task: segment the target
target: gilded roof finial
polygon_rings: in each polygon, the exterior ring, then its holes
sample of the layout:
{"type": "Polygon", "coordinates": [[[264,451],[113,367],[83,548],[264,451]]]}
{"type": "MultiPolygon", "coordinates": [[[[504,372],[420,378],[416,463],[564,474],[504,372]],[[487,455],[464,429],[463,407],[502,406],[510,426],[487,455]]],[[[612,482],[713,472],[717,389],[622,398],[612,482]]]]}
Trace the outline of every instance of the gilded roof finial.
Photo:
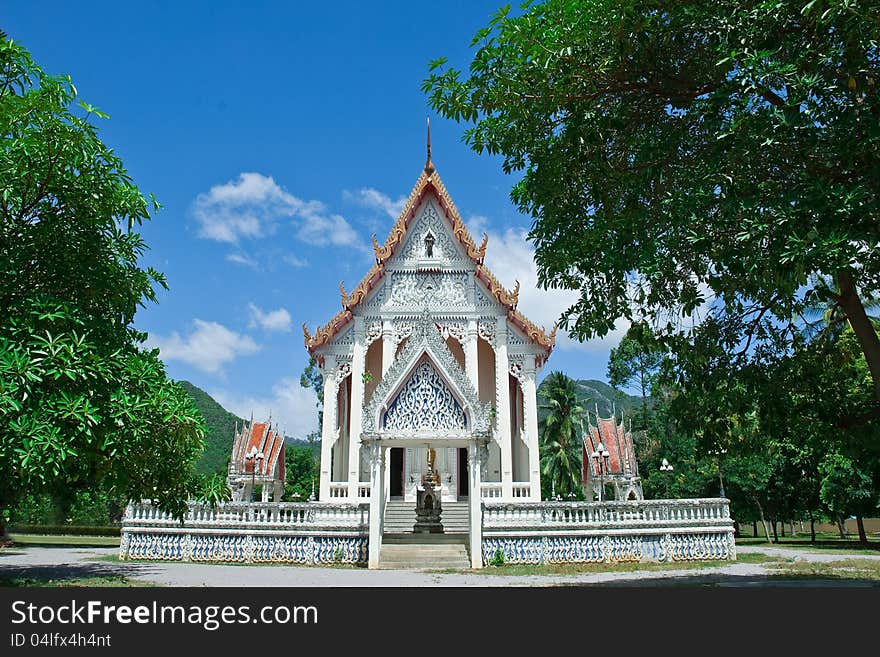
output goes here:
{"type": "Polygon", "coordinates": [[[431,174],[435,169],[432,161],[431,146],[430,123],[430,119],[428,116],[427,121],[427,158],[425,166],[425,173],[431,174]]]}

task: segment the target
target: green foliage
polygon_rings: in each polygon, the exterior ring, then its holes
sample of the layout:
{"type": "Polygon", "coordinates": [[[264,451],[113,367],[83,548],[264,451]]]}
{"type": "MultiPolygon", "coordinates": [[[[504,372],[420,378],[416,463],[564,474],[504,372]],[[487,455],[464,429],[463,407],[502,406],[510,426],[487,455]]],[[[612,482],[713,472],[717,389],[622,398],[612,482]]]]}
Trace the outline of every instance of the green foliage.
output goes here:
{"type": "Polygon", "coordinates": [[[242,419],[226,410],[203,390],[188,381],[177,382],[189,395],[195,407],[204,418],[206,427],[205,444],[205,449],[194,467],[197,474],[208,475],[216,473],[226,474],[229,461],[231,454],[236,425],[240,426],[245,423],[242,419]]]}
{"type": "Polygon", "coordinates": [[[216,473],[209,475],[197,475],[194,488],[194,499],[199,502],[210,505],[213,508],[222,503],[229,502],[232,498],[232,492],[228,485],[225,474],[221,473],[216,473]]]}
{"type": "MultiPolygon", "coordinates": [[[[548,1],[528,4],[516,16],[504,8],[473,39],[475,50],[468,72],[449,68],[444,59],[433,61],[423,87],[433,108],[447,118],[472,123],[464,137],[473,150],[501,156],[504,172],[523,171],[510,196],[522,211],[531,216],[540,284],[579,291],[580,299],[564,313],[561,326],[580,339],[606,335],[620,317],[649,322],[667,338],[708,315],[726,323],[741,351],[784,338],[791,347],[793,326],[817,295],[814,276],[832,276],[840,291],[833,299],[854,328],[872,376],[874,413],[880,396],[880,340],[864,316],[862,301],[880,290],[880,249],[876,249],[880,135],[879,0],[827,0],[820,3],[774,2],[648,3],[631,0],[548,1]]],[[[679,354],[693,347],[689,339],[670,343],[679,354]]],[[[692,328],[696,336],[715,330],[704,323],[692,328]]]]}
{"type": "Polygon", "coordinates": [[[319,446],[316,442],[309,446],[301,446],[287,445],[285,449],[286,464],[286,479],[284,497],[284,501],[306,501],[311,494],[313,483],[317,488],[319,473],[319,446]]]}
{"type": "Polygon", "coordinates": [[[184,391],[168,379],[157,352],[141,350],[145,336],[131,325],[138,307],[156,299],[154,285],[166,286],[162,274],[137,266],[147,247],[136,229],[159,204],[142,196],[114,152],[102,143],[92,122],[107,116],[80,101],[70,77],[46,75],[21,46],[4,37],[0,42],[0,274],[0,507],[11,505],[22,491],[41,490],[53,494],[87,485],[123,498],[149,497],[172,512],[183,512],[191,464],[202,449],[203,422],[184,391]]]}
{"type": "Polygon", "coordinates": [[[34,525],[22,524],[16,524],[9,527],[11,533],[30,535],[55,536],[120,536],[122,529],[118,526],[102,526],[88,525],[84,526],[66,525],[52,525],[38,524],[34,525]]]}
{"type": "Polygon", "coordinates": [[[560,372],[553,372],[546,378],[546,402],[541,405],[545,413],[539,425],[539,449],[541,461],[542,485],[542,498],[549,499],[552,489],[565,498],[569,493],[578,494],[581,489],[584,422],[587,418],[587,413],[579,402],[577,392],[577,382],[560,372]]]}
{"type": "Polygon", "coordinates": [[[333,561],[336,563],[341,563],[344,558],[344,552],[341,547],[337,547],[333,555],[333,561]]]}
{"type": "Polygon", "coordinates": [[[632,325],[617,347],[611,349],[607,371],[609,381],[613,387],[632,387],[639,391],[642,401],[641,428],[646,428],[648,423],[648,398],[656,380],[665,351],[655,338],[650,328],[644,324],[636,324],[632,325]]]}
{"type": "Polygon", "coordinates": [[[493,566],[498,567],[504,566],[505,562],[505,556],[504,551],[500,548],[496,548],[496,549],[492,557],[489,561],[489,565],[493,566]]]}

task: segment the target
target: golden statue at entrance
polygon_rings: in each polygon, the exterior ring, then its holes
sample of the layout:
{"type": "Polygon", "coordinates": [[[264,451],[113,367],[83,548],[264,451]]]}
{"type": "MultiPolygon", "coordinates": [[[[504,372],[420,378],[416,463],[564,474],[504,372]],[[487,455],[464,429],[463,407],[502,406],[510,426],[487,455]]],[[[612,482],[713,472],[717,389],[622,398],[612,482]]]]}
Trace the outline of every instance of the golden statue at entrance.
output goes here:
{"type": "Polygon", "coordinates": [[[427,481],[431,481],[433,485],[439,487],[440,485],[440,479],[438,473],[435,471],[434,466],[436,458],[436,454],[434,448],[428,448],[427,457],[428,469],[423,478],[423,483],[427,481]]]}

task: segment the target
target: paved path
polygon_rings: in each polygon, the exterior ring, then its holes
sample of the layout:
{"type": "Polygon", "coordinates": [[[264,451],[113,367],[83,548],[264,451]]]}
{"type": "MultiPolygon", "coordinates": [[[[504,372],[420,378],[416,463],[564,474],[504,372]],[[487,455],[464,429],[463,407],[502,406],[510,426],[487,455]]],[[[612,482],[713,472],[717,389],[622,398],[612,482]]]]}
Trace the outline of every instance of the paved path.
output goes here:
{"type": "MultiPolygon", "coordinates": [[[[588,573],[571,575],[523,576],[486,575],[465,572],[445,574],[414,570],[370,570],[358,568],[334,568],[267,565],[261,566],[178,563],[111,562],[97,559],[102,556],[117,554],[117,548],[26,547],[10,553],[0,552],[0,577],[26,577],[34,579],[58,579],[120,575],[128,578],[165,586],[341,587],[526,586],[606,585],[669,586],[685,585],[760,586],[769,584],[773,570],[760,564],[740,562],[725,563],[707,568],[655,571],[588,573]]],[[[880,555],[846,555],[781,547],[738,546],[739,554],[759,553],[814,562],[827,562],[848,559],[865,559],[880,560],[880,555]]],[[[798,585],[869,586],[879,584],[856,580],[798,580],[798,585]]]]}

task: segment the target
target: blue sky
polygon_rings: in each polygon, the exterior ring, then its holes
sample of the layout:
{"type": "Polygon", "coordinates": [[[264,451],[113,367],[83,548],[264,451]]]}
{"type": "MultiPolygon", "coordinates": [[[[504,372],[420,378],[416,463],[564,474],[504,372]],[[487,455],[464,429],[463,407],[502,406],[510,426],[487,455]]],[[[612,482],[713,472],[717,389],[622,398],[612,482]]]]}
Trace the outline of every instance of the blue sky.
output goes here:
{"type": "MultiPolygon", "coordinates": [[[[571,293],[537,291],[530,245],[523,239],[530,222],[508,200],[513,178],[502,174],[499,159],[477,155],[460,141],[464,127],[432,115],[420,87],[430,60],[445,55],[453,65],[466,66],[473,51],[468,46],[475,31],[486,24],[499,2],[414,3],[172,2],[3,2],[3,29],[28,48],[47,72],[71,74],[82,98],[112,116],[99,124],[101,138],[120,155],[141,191],[154,193],[164,207],[143,230],[150,251],[144,262],[166,273],[171,289],[137,315],[136,326],[149,332],[174,378],[191,380],[239,415],[272,413],[292,436],[302,435],[316,424],[313,398],[297,384],[307,360],[300,326],[323,324],[339,309],[339,280],[351,289],[372,264],[371,233],[383,241],[425,161],[425,117],[431,115],[434,162],[461,214],[477,234],[490,233],[486,262],[507,287],[521,280],[520,309],[535,322],[549,327],[574,297],[571,293]]],[[[604,379],[608,352],[621,336],[619,331],[604,340],[575,345],[563,335],[542,374],[559,369],[574,377],[604,379]]]]}

